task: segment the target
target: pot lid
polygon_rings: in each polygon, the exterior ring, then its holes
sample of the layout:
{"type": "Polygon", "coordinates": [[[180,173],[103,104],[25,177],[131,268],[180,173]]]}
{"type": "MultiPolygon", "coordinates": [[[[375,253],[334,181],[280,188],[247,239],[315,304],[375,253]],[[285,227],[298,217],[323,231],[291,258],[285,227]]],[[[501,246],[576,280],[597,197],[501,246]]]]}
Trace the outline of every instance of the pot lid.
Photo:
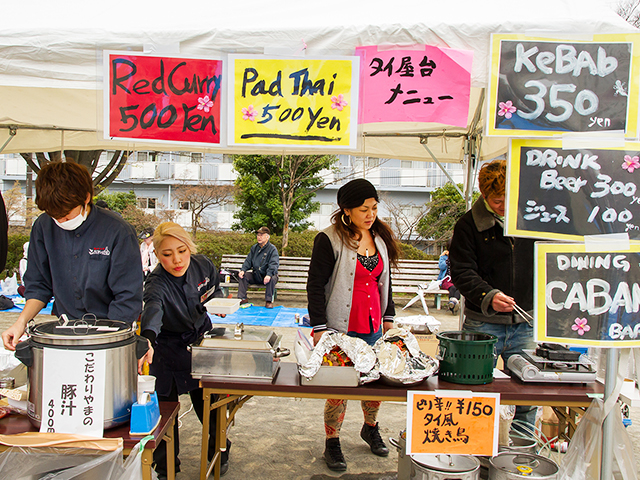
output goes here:
{"type": "Polygon", "coordinates": [[[90,318],[76,319],[71,320],[63,317],[58,320],[41,323],[31,326],[29,332],[33,341],[41,344],[58,345],[83,345],[94,345],[119,342],[133,336],[132,326],[126,322],[115,320],[90,318]]]}
{"type": "Polygon", "coordinates": [[[427,454],[415,454],[411,456],[412,460],[424,467],[443,472],[460,473],[472,471],[479,467],[479,462],[475,457],[468,455],[451,455],[441,454],[437,455],[427,454]]]}
{"type": "Polygon", "coordinates": [[[262,350],[269,351],[276,347],[278,342],[278,336],[273,330],[259,329],[258,328],[246,327],[242,324],[238,324],[234,328],[214,329],[210,332],[215,332],[221,334],[212,336],[206,335],[199,346],[203,347],[207,347],[231,349],[262,350]]]}
{"type": "Polygon", "coordinates": [[[558,466],[551,460],[538,455],[510,452],[503,452],[491,458],[490,462],[493,467],[504,472],[514,474],[523,478],[554,478],[558,471],[558,466]]]}

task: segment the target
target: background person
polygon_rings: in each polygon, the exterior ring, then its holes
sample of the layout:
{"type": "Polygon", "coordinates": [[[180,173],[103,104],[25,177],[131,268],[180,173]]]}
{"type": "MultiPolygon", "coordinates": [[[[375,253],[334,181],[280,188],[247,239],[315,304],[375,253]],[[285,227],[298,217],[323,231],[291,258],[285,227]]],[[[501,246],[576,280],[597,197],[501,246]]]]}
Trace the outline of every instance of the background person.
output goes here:
{"type": "Polygon", "coordinates": [[[265,308],[273,308],[273,298],[278,277],[277,274],[279,266],[279,255],[276,247],[270,241],[270,231],[265,225],[257,230],[257,243],[252,246],[238,274],[239,282],[237,298],[241,299],[241,304],[247,303],[247,290],[249,284],[264,284],[266,287],[265,296],[265,308]]]}
{"type": "Polygon", "coordinates": [[[92,206],[93,186],[91,175],[86,168],[75,163],[51,162],[41,169],[36,180],[36,205],[45,212],[36,219],[31,230],[27,268],[24,277],[26,303],[16,322],[1,335],[6,349],[14,350],[29,321],[54,297],[52,313],[57,316],[65,314],[71,319],[80,319],[86,314],[93,314],[99,319],[119,320],[131,323],[137,320],[142,309],[142,271],[138,244],[134,228],[115,213],[92,206]]]}
{"type": "Polygon", "coordinates": [[[454,314],[458,312],[459,308],[460,293],[451,280],[449,250],[451,243],[450,239],[447,244],[447,249],[442,252],[439,258],[439,273],[437,280],[441,281],[440,288],[449,291],[448,298],[449,296],[448,306],[449,310],[454,314]]]}
{"type": "Polygon", "coordinates": [[[143,241],[140,246],[140,250],[143,272],[145,277],[158,265],[158,260],[155,254],[153,243],[153,228],[145,228],[137,237],[143,241]]]}
{"type": "MultiPolygon", "coordinates": [[[[377,217],[378,194],[374,186],[365,179],[355,179],[342,186],[337,193],[338,210],[332,215],[332,225],[318,234],[314,241],[307,286],[308,307],[315,344],[327,330],[337,331],[362,339],[372,346],[392,325],[395,309],[392,297],[390,268],[397,261],[399,249],[391,229],[377,217]]],[[[347,466],[341,448],[339,436],[346,409],[346,399],[329,399],[325,403],[324,420],[326,437],[324,457],[329,469],[339,471],[346,470],[347,466]]],[[[361,436],[370,446],[372,453],[381,456],[387,456],[389,452],[380,435],[377,419],[381,401],[361,401],[365,422],[361,430],[361,436]]]]}
{"type": "MultiPolygon", "coordinates": [[[[496,160],[482,167],[478,176],[479,187],[482,195],[465,215],[456,223],[450,249],[450,257],[452,280],[465,298],[463,329],[493,334],[498,338],[496,349],[506,365],[508,358],[514,354],[521,354],[523,349],[535,349],[532,325],[513,309],[516,304],[529,313],[533,314],[533,303],[534,239],[504,237],[506,161],[496,160]]],[[[515,419],[535,424],[535,407],[517,406],[515,419]]]]}
{"type": "MultiPolygon", "coordinates": [[[[164,222],[157,227],[153,236],[153,243],[161,268],[154,269],[146,279],[144,289],[144,307],[141,320],[141,335],[147,338],[152,348],[139,362],[139,372],[145,361],[150,364],[149,373],[156,377],[156,391],[159,401],[178,401],[181,394],[189,393],[195,411],[201,423],[203,416],[203,392],[198,380],[191,377],[191,353],[187,348],[198,341],[212,326],[204,305],[211,297],[222,297],[217,269],[205,255],[197,255],[196,245],[182,227],[172,222],[164,222]]],[[[163,440],[153,455],[156,471],[162,479],[167,477],[166,445],[163,440]]],[[[216,417],[212,415],[210,423],[208,456],[211,461],[215,452],[216,417]]],[[[178,422],[174,426],[175,458],[176,472],[180,471],[178,422]]],[[[230,442],[227,442],[227,450],[222,454],[221,475],[227,472],[230,442]]]]}

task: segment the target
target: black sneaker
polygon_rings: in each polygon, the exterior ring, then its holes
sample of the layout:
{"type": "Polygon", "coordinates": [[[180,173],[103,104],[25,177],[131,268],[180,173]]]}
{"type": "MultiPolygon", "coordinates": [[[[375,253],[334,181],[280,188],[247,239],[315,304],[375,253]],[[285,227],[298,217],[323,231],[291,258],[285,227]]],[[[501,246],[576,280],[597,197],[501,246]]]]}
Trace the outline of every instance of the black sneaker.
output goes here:
{"type": "Polygon", "coordinates": [[[371,426],[365,423],[362,428],[360,434],[362,439],[369,445],[372,452],[376,455],[384,457],[388,456],[389,450],[386,446],[381,437],[379,431],[378,424],[377,422],[375,426],[371,426]]]}
{"type": "Polygon", "coordinates": [[[326,441],[326,446],[324,454],[324,458],[326,462],[328,468],[335,471],[344,471],[347,469],[347,465],[343,455],[341,449],[339,438],[327,438],[326,441]]]}

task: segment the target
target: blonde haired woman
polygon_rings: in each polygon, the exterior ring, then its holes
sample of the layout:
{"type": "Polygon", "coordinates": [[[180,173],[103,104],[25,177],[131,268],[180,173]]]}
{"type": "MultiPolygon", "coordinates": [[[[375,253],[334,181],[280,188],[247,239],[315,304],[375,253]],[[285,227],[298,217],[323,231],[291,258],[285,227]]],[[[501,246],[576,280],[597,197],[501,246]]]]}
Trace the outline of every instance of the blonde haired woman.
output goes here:
{"type": "MultiPolygon", "coordinates": [[[[191,378],[191,354],[187,347],[198,341],[212,326],[204,305],[210,297],[222,297],[217,270],[210,260],[202,255],[196,255],[197,247],[182,227],[172,222],[164,222],[157,227],[153,236],[153,243],[160,267],[151,272],[145,281],[143,298],[144,304],[141,320],[141,334],[149,340],[151,348],[140,364],[146,360],[150,365],[150,374],[156,376],[156,391],[160,401],[178,401],[180,394],[189,393],[195,411],[201,422],[203,414],[203,393],[198,380],[191,378]]],[[[154,452],[154,460],[159,478],[167,477],[166,446],[163,442],[154,452]]],[[[209,461],[215,451],[215,419],[211,418],[209,449],[209,461]]],[[[176,422],[174,430],[176,471],[180,471],[178,427],[176,422]]],[[[228,447],[222,458],[221,475],[228,469],[228,447]]]]}

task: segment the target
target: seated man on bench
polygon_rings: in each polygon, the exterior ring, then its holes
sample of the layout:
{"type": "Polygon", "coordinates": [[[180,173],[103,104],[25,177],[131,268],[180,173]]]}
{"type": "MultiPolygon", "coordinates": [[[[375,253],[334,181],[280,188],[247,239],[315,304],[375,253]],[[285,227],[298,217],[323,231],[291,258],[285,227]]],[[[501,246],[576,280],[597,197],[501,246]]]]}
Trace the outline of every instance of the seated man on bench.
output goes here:
{"type": "Polygon", "coordinates": [[[248,284],[264,284],[266,287],[265,298],[265,308],[273,308],[273,299],[275,288],[278,278],[277,274],[279,266],[279,255],[275,246],[269,242],[270,236],[270,229],[264,226],[257,230],[257,243],[251,247],[250,251],[243,264],[239,273],[238,298],[241,299],[241,304],[248,303],[247,294],[248,284]]]}

